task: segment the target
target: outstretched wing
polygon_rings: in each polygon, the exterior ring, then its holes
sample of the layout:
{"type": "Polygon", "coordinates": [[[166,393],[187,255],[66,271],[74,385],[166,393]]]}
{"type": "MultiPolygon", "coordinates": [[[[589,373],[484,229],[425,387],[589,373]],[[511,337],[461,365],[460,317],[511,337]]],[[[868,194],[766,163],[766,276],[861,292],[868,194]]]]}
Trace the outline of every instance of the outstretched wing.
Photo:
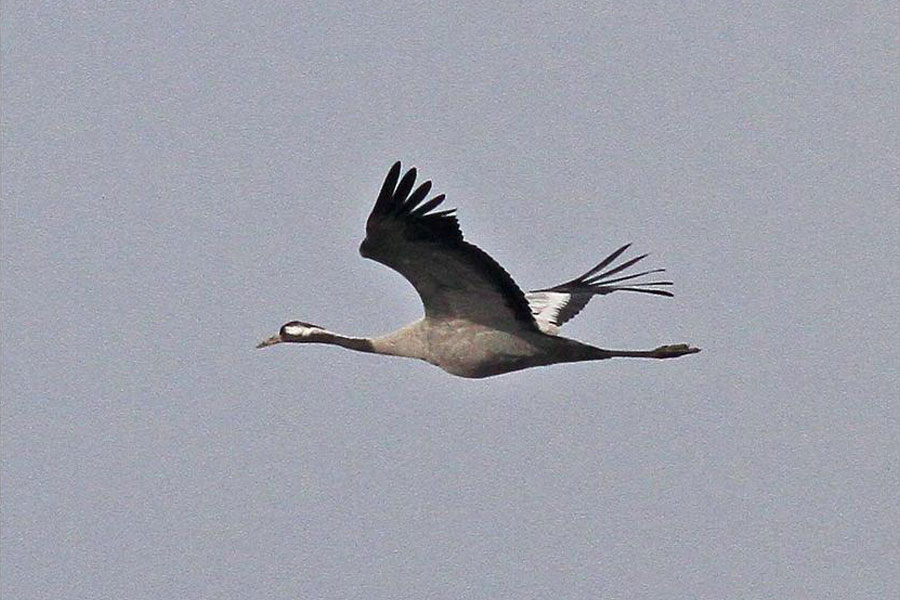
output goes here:
{"type": "Polygon", "coordinates": [[[645,258],[647,254],[638,256],[605,271],[632,244],[627,244],[617,250],[583,275],[565,283],[549,288],[529,292],[525,295],[533,316],[542,332],[555,335],[563,324],[577,315],[587,304],[593,296],[609,294],[615,291],[627,291],[672,297],[672,293],[666,290],[653,289],[657,286],[669,286],[673,283],[669,281],[635,282],[624,285],[617,285],[650,274],[661,272],[665,269],[655,269],[628,275],[613,277],[645,258]]]}
{"type": "Polygon", "coordinates": [[[422,300],[426,316],[430,318],[459,318],[505,330],[527,329],[537,331],[537,326],[524,294],[505,270],[482,250],[464,241],[454,209],[434,211],[444,200],[444,194],[426,200],[432,184],[429,180],[414,188],[417,170],[413,167],[400,179],[401,163],[397,162],[390,169],[366,225],[366,236],[360,247],[361,255],[381,263],[400,273],[414,286],[422,300]]]}

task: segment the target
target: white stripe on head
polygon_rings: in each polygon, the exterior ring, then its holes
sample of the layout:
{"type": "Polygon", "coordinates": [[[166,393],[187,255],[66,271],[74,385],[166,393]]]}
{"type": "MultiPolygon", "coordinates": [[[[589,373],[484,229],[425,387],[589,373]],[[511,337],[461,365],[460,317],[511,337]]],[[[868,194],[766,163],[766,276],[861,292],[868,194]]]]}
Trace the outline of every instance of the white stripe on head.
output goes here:
{"type": "Polygon", "coordinates": [[[306,337],[316,332],[323,332],[324,330],[318,327],[299,324],[292,324],[284,326],[284,332],[290,336],[301,337],[306,337]]]}

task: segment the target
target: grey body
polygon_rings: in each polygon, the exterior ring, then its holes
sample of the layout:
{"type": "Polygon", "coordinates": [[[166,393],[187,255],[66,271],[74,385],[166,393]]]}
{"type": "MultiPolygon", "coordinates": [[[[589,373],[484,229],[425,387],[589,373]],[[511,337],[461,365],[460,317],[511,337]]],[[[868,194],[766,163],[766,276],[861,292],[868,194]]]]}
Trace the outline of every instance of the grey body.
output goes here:
{"type": "Polygon", "coordinates": [[[390,355],[417,358],[430,363],[454,375],[470,378],[481,378],[548,364],[605,358],[602,350],[567,338],[556,337],[533,331],[505,331],[460,319],[429,319],[425,318],[399,330],[372,340],[373,352],[390,355]]]}
{"type": "Polygon", "coordinates": [[[427,181],[414,190],[416,171],[411,169],[400,179],[400,162],[390,169],[366,226],[366,236],[360,247],[360,254],[398,271],[417,289],[426,313],[422,319],[392,333],[371,339],[342,336],[312,324],[293,320],[283,326],[278,334],[258,345],[264,347],[284,342],[333,344],[358,351],[420,359],[459,377],[482,378],[542,365],[619,357],[672,358],[700,351],[685,344],[669,345],[646,351],[606,350],[555,335],[561,326],[579,312],[593,296],[622,290],[662,296],[673,296],[659,286],[671,286],[671,281],[633,282],[637,278],[663,270],[657,269],[626,275],[619,274],[647,256],[642,255],[612,267],[612,263],[630,246],[623,246],[580,277],[554,287],[523,293],[506,271],[482,250],[464,241],[453,210],[434,211],[444,200],[442,194],[426,201],[432,182],[427,181]]]}

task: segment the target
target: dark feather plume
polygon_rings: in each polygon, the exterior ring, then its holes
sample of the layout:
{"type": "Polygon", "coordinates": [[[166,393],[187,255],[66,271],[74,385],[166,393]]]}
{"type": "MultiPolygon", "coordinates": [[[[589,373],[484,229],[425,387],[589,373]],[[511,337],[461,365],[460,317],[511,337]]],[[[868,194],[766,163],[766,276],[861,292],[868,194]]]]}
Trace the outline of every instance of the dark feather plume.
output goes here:
{"type": "Polygon", "coordinates": [[[554,291],[558,292],[598,294],[602,295],[617,291],[630,291],[670,297],[675,295],[666,290],[650,289],[654,286],[670,286],[674,284],[670,281],[661,281],[632,283],[627,286],[617,286],[616,284],[652,274],[664,272],[665,269],[654,269],[615,278],[610,277],[625,270],[646,258],[649,254],[642,254],[608,270],[603,271],[608,267],[632,245],[629,243],[619,248],[594,267],[582,275],[572,280],[556,286],[537,291],[554,291]]]}

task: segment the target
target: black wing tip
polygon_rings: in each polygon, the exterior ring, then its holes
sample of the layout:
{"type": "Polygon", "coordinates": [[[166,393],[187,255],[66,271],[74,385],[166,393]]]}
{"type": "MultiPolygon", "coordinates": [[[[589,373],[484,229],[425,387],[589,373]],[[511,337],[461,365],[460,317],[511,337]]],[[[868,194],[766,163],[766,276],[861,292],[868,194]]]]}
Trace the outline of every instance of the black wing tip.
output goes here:
{"type": "Polygon", "coordinates": [[[391,167],[388,171],[384,181],[385,187],[390,183],[391,192],[396,186],[398,181],[399,181],[402,170],[402,165],[400,161],[396,161],[391,167]]]}
{"type": "Polygon", "coordinates": [[[667,297],[671,298],[674,297],[674,293],[666,290],[652,289],[641,288],[631,287],[617,287],[612,291],[628,291],[660,296],[667,297]]]}
{"type": "MultiPolygon", "coordinates": [[[[461,254],[478,266],[487,276],[495,281],[517,320],[538,332],[538,327],[533,318],[523,293],[509,274],[492,258],[476,246],[465,242],[459,226],[455,208],[436,210],[446,199],[444,194],[438,194],[429,199],[425,199],[431,190],[431,180],[425,181],[416,188],[415,183],[418,172],[414,166],[402,174],[402,161],[396,161],[389,170],[374,208],[367,223],[367,235],[360,246],[359,251],[362,256],[385,262],[378,258],[381,240],[397,234],[407,240],[441,244],[452,252],[461,254]]],[[[399,271],[390,261],[384,263],[399,271]]]]}
{"type": "Polygon", "coordinates": [[[577,291],[604,295],[616,291],[632,291],[668,297],[675,296],[670,291],[650,289],[654,286],[666,286],[674,284],[668,281],[652,282],[637,282],[624,285],[614,285],[652,274],[665,272],[665,268],[658,268],[630,274],[613,277],[648,257],[650,253],[645,253],[629,259],[615,266],[610,266],[633,244],[630,242],[618,248],[592,268],[580,276],[564,283],[541,291],[577,291]]]}
{"type": "Polygon", "coordinates": [[[416,186],[418,171],[414,166],[402,174],[402,162],[398,160],[389,169],[367,223],[367,233],[380,226],[379,224],[393,221],[398,224],[403,224],[406,235],[414,239],[425,240],[429,239],[461,242],[463,238],[455,214],[455,209],[435,211],[446,199],[443,193],[426,200],[433,184],[429,179],[416,186]]]}
{"type": "MultiPolygon", "coordinates": [[[[405,177],[411,174],[415,178],[417,175],[417,168],[413,166],[407,169],[406,173],[403,173],[402,161],[396,160],[389,169],[386,177],[385,182],[393,178],[399,181],[401,172],[405,177]]],[[[396,189],[396,180],[393,185],[396,189]]]]}
{"type": "Polygon", "coordinates": [[[398,160],[393,164],[385,178],[379,200],[384,199],[384,203],[389,205],[392,213],[399,215],[406,215],[417,212],[417,216],[423,216],[441,203],[445,198],[445,194],[440,194],[433,197],[426,203],[430,207],[427,211],[416,211],[432,188],[432,180],[427,180],[416,186],[416,180],[418,176],[418,172],[415,166],[409,168],[401,177],[402,163],[398,160]]]}

